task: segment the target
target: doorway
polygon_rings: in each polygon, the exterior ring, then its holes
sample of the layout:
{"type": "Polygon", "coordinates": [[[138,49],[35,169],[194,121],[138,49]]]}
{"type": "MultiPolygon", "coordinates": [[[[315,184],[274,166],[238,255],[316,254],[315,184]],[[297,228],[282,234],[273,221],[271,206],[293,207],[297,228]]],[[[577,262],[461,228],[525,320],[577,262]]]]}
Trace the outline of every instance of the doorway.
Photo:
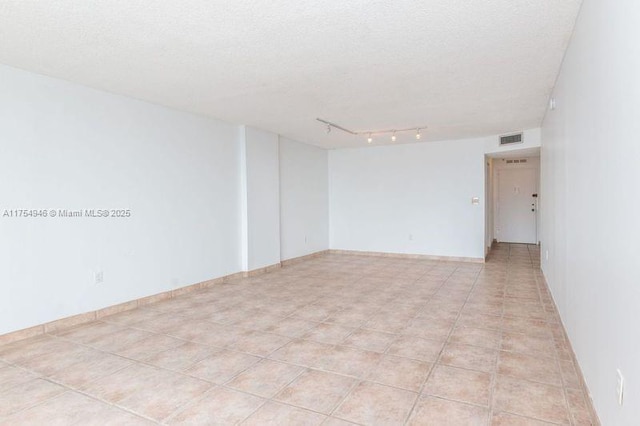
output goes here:
{"type": "Polygon", "coordinates": [[[538,232],[538,200],[539,176],[540,164],[539,149],[527,149],[486,155],[486,161],[485,194],[488,201],[486,205],[486,232],[487,250],[496,242],[535,244],[539,243],[538,232]]]}

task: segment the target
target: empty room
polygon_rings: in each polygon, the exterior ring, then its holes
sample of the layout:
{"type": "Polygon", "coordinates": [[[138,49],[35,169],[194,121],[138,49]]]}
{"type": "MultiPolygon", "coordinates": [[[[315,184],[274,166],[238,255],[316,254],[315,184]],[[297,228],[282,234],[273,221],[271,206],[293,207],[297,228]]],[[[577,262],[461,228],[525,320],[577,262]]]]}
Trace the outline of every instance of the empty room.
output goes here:
{"type": "Polygon", "coordinates": [[[0,425],[502,425],[640,425],[640,224],[640,143],[640,2],[631,0],[339,1],[0,0],[0,425]]]}

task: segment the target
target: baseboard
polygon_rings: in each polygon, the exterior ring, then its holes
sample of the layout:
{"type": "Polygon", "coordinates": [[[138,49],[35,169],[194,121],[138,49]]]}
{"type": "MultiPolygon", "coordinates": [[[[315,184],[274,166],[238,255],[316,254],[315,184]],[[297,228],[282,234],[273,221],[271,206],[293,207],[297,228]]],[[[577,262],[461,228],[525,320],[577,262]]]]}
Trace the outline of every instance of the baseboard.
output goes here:
{"type": "Polygon", "coordinates": [[[475,263],[485,263],[485,258],[465,257],[441,256],[418,254],[394,253],[365,251],[349,250],[331,249],[328,251],[332,254],[354,255],[393,258],[416,259],[426,260],[458,262],[475,263]]]}
{"type": "Polygon", "coordinates": [[[297,263],[324,255],[329,254],[329,250],[327,249],[328,250],[323,250],[305,255],[289,259],[281,261],[282,266],[284,267],[292,265],[297,263]]]}
{"type": "Polygon", "coordinates": [[[297,263],[324,255],[329,253],[329,249],[315,252],[305,255],[281,261],[281,262],[265,267],[246,272],[243,273],[245,277],[251,277],[262,274],[267,273],[272,271],[283,267],[290,266],[297,263]]]}
{"type": "Polygon", "coordinates": [[[250,271],[247,271],[243,272],[243,277],[252,277],[270,272],[276,269],[278,269],[282,267],[282,265],[279,261],[278,263],[264,267],[255,269],[250,271]]]}

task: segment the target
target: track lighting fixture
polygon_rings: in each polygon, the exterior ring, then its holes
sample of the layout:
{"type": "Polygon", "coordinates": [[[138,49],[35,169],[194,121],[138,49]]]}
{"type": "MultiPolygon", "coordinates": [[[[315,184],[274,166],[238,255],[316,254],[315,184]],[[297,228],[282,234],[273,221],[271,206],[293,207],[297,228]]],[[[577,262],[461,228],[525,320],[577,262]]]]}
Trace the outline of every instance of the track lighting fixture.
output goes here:
{"type": "Polygon", "coordinates": [[[427,128],[427,126],[414,127],[401,129],[382,130],[372,131],[353,131],[339,125],[335,123],[319,118],[316,119],[316,120],[326,125],[326,132],[330,133],[333,128],[337,129],[349,134],[356,136],[367,135],[367,142],[372,144],[373,140],[373,135],[378,135],[392,133],[391,141],[396,143],[397,139],[396,133],[400,133],[404,132],[415,131],[416,132],[415,136],[416,140],[421,140],[421,135],[420,131],[427,128]]]}

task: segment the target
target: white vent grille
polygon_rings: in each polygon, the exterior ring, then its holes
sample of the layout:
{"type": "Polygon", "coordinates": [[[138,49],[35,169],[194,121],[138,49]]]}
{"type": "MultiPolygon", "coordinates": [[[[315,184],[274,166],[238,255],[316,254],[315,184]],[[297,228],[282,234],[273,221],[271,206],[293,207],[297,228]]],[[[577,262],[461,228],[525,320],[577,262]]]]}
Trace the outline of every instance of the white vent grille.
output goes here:
{"type": "Polygon", "coordinates": [[[523,163],[527,163],[527,159],[517,159],[511,160],[511,159],[506,161],[507,164],[514,164],[523,163]]]}
{"type": "Polygon", "coordinates": [[[521,143],[523,142],[523,136],[522,132],[517,134],[508,135],[502,136],[500,138],[500,145],[507,145],[521,143]]]}

